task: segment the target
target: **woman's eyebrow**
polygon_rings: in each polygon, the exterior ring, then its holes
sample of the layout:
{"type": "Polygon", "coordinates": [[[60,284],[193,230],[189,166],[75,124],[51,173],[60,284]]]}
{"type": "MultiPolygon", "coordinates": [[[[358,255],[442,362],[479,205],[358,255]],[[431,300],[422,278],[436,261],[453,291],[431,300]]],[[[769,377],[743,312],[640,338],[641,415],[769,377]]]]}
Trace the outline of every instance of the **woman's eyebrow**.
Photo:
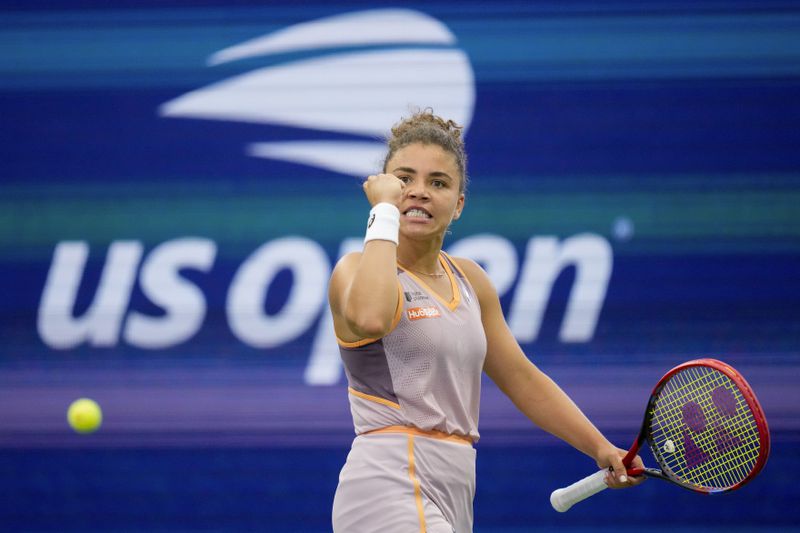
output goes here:
{"type": "MultiPolygon", "coordinates": [[[[452,181],[453,178],[445,172],[441,171],[434,171],[427,176],[432,177],[441,178],[445,178],[452,181]]],[[[393,172],[403,172],[411,174],[417,174],[416,170],[410,167],[398,167],[393,170],[393,172]]]]}
{"type": "Polygon", "coordinates": [[[429,174],[429,177],[444,178],[448,180],[452,181],[453,179],[450,175],[445,172],[441,171],[434,171],[429,174]]]}
{"type": "Polygon", "coordinates": [[[408,167],[397,167],[391,172],[397,172],[399,171],[409,173],[416,174],[416,170],[412,168],[408,167]]]}

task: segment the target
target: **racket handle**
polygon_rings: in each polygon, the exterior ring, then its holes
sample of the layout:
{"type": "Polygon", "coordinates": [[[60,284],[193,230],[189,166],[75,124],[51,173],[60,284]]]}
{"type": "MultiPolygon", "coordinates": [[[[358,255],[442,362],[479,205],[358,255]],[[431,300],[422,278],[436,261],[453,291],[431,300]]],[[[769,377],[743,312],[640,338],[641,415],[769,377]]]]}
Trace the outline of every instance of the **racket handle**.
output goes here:
{"type": "Polygon", "coordinates": [[[607,470],[603,469],[596,472],[566,487],[558,489],[552,492],[550,498],[551,504],[556,511],[560,512],[564,512],[568,510],[575,504],[607,488],[605,481],[605,477],[607,470]]]}

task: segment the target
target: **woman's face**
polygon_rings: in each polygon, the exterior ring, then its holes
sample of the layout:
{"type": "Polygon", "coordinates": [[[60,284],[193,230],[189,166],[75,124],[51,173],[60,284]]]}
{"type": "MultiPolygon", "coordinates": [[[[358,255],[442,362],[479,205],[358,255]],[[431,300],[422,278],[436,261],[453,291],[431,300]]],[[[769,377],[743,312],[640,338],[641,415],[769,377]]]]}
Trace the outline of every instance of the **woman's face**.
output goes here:
{"type": "Polygon", "coordinates": [[[433,144],[414,143],[398,150],[386,164],[386,172],[394,175],[405,184],[399,207],[401,215],[401,233],[410,238],[421,238],[436,235],[443,235],[452,221],[459,218],[464,206],[464,194],[460,192],[461,177],[454,155],[433,144]]]}

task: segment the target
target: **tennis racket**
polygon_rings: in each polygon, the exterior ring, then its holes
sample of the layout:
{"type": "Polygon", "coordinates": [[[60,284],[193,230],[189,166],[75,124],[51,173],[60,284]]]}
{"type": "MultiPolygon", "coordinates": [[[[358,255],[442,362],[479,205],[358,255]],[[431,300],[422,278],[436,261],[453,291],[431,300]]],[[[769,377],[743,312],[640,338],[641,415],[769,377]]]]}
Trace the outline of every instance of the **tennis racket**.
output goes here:
{"type": "MultiPolygon", "coordinates": [[[[656,385],[650,397],[639,434],[622,462],[627,468],[646,440],[659,468],[629,468],[628,475],[643,475],[668,481],[690,490],[707,494],[723,493],[739,488],[757,475],[767,461],[770,448],[770,440],[767,422],[757,398],[744,378],[734,369],[721,361],[706,358],[686,362],[670,370],[656,385]]],[[[550,497],[551,504],[558,512],[565,512],[573,505],[607,488],[604,479],[606,470],[601,470],[567,487],[555,490],[550,497]]]]}

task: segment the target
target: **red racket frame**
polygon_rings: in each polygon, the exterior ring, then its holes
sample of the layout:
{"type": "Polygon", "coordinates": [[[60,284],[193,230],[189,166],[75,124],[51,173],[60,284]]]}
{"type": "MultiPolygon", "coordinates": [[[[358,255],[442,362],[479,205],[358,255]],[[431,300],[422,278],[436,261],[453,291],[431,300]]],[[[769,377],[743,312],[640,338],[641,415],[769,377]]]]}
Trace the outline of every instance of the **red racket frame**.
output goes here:
{"type": "MultiPolygon", "coordinates": [[[[673,368],[662,377],[652,391],[639,434],[623,460],[624,466],[629,467],[648,435],[652,410],[660,392],[670,378],[677,373],[691,367],[707,367],[721,372],[733,381],[740,390],[752,413],[758,429],[761,446],[756,464],[749,474],[741,481],[730,487],[715,489],[685,484],[658,469],[650,468],[628,468],[628,474],[634,476],[644,475],[664,479],[687,489],[706,494],[728,492],[739,488],[752,479],[760,472],[766,463],[770,452],[770,436],[767,421],[762,408],[750,386],[741,374],[728,364],[712,358],[702,358],[683,363],[673,368]]],[[[658,454],[653,453],[654,457],[658,461],[658,454]]]]}

